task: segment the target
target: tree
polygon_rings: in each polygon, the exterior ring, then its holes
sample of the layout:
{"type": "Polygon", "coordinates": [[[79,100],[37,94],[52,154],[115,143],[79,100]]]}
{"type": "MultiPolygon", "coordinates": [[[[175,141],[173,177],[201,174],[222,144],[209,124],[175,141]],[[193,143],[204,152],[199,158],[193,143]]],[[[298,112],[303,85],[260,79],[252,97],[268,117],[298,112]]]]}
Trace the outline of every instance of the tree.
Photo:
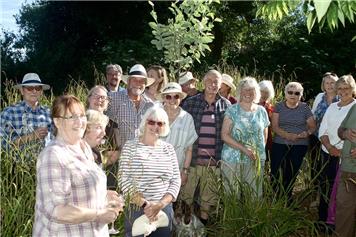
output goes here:
{"type": "Polygon", "coordinates": [[[212,10],[212,4],[220,2],[217,0],[204,0],[200,1],[180,1],[173,2],[169,8],[174,17],[167,20],[167,24],[162,24],[158,22],[158,18],[153,2],[150,2],[152,8],[151,15],[155,22],[149,22],[154,38],[151,42],[159,51],[163,51],[164,62],[169,65],[170,77],[175,78],[178,73],[191,67],[194,62],[196,61],[200,63],[201,56],[205,56],[205,51],[210,51],[209,43],[213,42],[214,36],[211,32],[214,26],[214,22],[220,21],[220,19],[216,17],[212,10]]]}

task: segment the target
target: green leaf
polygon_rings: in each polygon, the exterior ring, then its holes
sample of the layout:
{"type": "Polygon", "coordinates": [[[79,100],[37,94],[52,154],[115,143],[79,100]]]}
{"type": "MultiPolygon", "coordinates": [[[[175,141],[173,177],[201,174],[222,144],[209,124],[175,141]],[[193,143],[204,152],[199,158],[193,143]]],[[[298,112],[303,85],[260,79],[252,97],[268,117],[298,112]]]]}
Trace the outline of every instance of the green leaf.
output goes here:
{"type": "Polygon", "coordinates": [[[310,35],[312,29],[314,25],[316,20],[316,16],[314,11],[312,12],[310,12],[307,17],[307,28],[310,35]]]}
{"type": "Polygon", "coordinates": [[[345,28],[345,20],[344,13],[340,10],[342,9],[338,9],[338,18],[345,28]]]}
{"type": "Polygon", "coordinates": [[[316,12],[317,18],[319,23],[327,12],[330,4],[333,1],[331,0],[314,0],[314,5],[316,12]]]}
{"type": "Polygon", "coordinates": [[[356,39],[356,34],[351,40],[351,42],[355,41],[356,39]]]}

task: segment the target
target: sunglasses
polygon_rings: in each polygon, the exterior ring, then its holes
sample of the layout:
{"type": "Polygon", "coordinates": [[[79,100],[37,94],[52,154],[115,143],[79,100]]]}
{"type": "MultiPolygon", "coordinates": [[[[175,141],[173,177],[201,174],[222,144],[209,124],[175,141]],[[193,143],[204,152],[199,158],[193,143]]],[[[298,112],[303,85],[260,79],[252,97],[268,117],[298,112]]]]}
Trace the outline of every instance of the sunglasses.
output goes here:
{"type": "Polygon", "coordinates": [[[165,95],[165,97],[167,100],[171,100],[173,97],[176,101],[177,100],[181,97],[177,94],[173,96],[169,95],[165,95]]]}
{"type": "Polygon", "coordinates": [[[41,91],[42,90],[42,86],[24,86],[24,88],[28,91],[34,91],[32,90],[41,91]]]}
{"type": "Polygon", "coordinates": [[[147,124],[153,126],[157,124],[159,127],[164,127],[162,126],[166,123],[163,122],[151,120],[147,120],[147,124]]]}
{"type": "Polygon", "coordinates": [[[293,95],[293,94],[297,96],[300,96],[302,94],[298,91],[294,92],[292,91],[287,91],[288,95],[293,95]]]}

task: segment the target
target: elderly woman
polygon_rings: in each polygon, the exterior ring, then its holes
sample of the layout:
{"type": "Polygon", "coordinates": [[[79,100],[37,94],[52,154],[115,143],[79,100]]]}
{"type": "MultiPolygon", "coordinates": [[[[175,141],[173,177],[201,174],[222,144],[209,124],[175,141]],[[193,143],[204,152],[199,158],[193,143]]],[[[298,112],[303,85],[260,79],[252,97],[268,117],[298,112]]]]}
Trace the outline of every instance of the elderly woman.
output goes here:
{"type": "Polygon", "coordinates": [[[94,162],[94,158],[90,147],[82,138],[86,129],[87,121],[83,104],[76,97],[69,95],[64,95],[56,98],[53,103],[52,110],[52,116],[55,126],[56,138],[40,153],[37,163],[36,203],[35,210],[35,219],[32,236],[109,236],[108,231],[107,224],[115,220],[119,213],[118,208],[108,207],[108,203],[117,200],[118,194],[111,191],[111,195],[107,195],[106,184],[106,176],[100,167],[94,162]]]}
{"type": "Polygon", "coordinates": [[[315,122],[311,110],[306,103],[300,101],[303,94],[303,88],[301,84],[297,82],[289,82],[285,87],[285,101],[276,104],[272,117],[272,128],[275,133],[275,135],[272,146],[271,161],[271,181],[276,192],[281,193],[280,187],[284,189],[282,190],[287,193],[287,197],[290,204],[294,182],[297,176],[304,157],[307,151],[309,139],[309,136],[315,132],[315,122]],[[280,180],[283,183],[279,184],[280,180]]]}
{"type": "Polygon", "coordinates": [[[233,78],[230,75],[226,74],[222,74],[222,82],[221,86],[219,90],[220,95],[226,98],[233,104],[237,103],[237,99],[230,94],[232,94],[232,90],[236,91],[236,86],[233,84],[234,82],[233,78]]]}
{"type": "Polygon", "coordinates": [[[153,78],[155,79],[154,83],[147,87],[145,91],[145,95],[151,99],[152,101],[156,101],[157,100],[157,96],[161,91],[162,89],[168,82],[167,74],[165,68],[161,66],[157,65],[153,65],[148,68],[147,73],[148,77],[153,78]]]}
{"type": "Polygon", "coordinates": [[[186,94],[182,90],[181,86],[177,83],[173,82],[169,82],[163,89],[159,97],[163,104],[164,109],[168,116],[170,127],[170,132],[167,137],[161,138],[165,141],[173,145],[175,149],[181,174],[182,185],[186,184],[189,172],[189,169],[192,157],[192,146],[198,136],[196,133],[192,116],[180,107],[181,100],[185,98],[186,94]]]}
{"type": "MultiPolygon", "coordinates": [[[[268,80],[264,80],[260,82],[259,81],[259,85],[261,96],[260,100],[258,104],[264,107],[268,115],[269,121],[271,121],[274,107],[273,108],[272,101],[275,95],[274,87],[273,86],[272,81],[268,80]]],[[[272,130],[270,125],[268,129],[268,134],[266,148],[266,160],[270,160],[269,158],[272,147],[272,130]]]]}
{"type": "Polygon", "coordinates": [[[260,90],[255,78],[247,77],[239,82],[237,94],[238,104],[233,105],[226,110],[221,133],[222,139],[224,143],[222,151],[223,171],[224,174],[230,182],[238,181],[242,183],[246,182],[251,186],[258,196],[262,196],[262,186],[264,163],[266,158],[265,147],[269,122],[267,113],[262,106],[257,105],[260,98],[260,90]]]}
{"type": "Polygon", "coordinates": [[[94,155],[95,161],[101,168],[103,164],[102,158],[102,155],[98,147],[100,145],[103,143],[104,139],[106,133],[105,132],[106,125],[108,124],[109,119],[107,116],[100,112],[95,110],[90,109],[86,111],[87,121],[87,127],[84,135],[84,139],[90,146],[92,150],[94,155]]]}
{"type": "Polygon", "coordinates": [[[341,160],[342,160],[339,171],[340,171],[340,183],[337,192],[337,196],[335,224],[335,228],[337,236],[354,237],[356,234],[356,204],[355,200],[356,194],[356,183],[355,185],[356,176],[356,104],[354,104],[349,111],[338,130],[338,135],[344,142],[341,154],[341,160]]]}
{"type": "Polygon", "coordinates": [[[340,98],[340,101],[331,104],[326,111],[321,122],[318,135],[322,144],[322,152],[320,178],[319,177],[320,186],[319,222],[326,222],[328,214],[328,210],[329,200],[332,188],[338,169],[343,141],[338,136],[337,132],[340,125],[350,109],[356,102],[353,97],[356,89],[355,81],[351,75],[341,76],[335,84],[336,91],[340,98]]]}
{"type": "Polygon", "coordinates": [[[158,138],[167,136],[170,130],[169,125],[169,120],[166,112],[158,106],[152,106],[144,115],[139,127],[139,137],[133,140],[127,141],[122,150],[121,157],[119,161],[119,184],[125,196],[140,196],[139,200],[134,201],[138,208],[133,205],[129,208],[129,212],[125,217],[125,236],[132,236],[132,222],[143,214],[152,222],[156,220],[158,214],[161,210],[166,213],[169,219],[169,225],[158,229],[149,236],[153,237],[158,236],[171,236],[173,211],[171,203],[176,200],[180,187],[181,181],[176,154],[172,145],[158,138]]]}

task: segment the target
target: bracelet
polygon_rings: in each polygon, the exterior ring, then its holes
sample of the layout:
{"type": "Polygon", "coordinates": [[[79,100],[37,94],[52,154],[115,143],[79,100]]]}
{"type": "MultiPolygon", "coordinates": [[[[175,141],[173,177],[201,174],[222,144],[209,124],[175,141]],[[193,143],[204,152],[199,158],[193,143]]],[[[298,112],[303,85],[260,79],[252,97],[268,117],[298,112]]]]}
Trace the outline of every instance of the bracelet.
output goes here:
{"type": "Polygon", "coordinates": [[[183,171],[184,174],[189,174],[190,170],[189,168],[185,168],[184,166],[183,171]]]}

